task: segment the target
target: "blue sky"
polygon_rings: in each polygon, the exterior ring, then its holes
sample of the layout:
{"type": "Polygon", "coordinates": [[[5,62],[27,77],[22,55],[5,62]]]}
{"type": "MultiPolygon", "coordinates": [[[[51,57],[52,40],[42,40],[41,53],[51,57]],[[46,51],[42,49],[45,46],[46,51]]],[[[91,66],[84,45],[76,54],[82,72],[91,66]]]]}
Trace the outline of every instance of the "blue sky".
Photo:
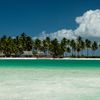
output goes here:
{"type": "Polygon", "coordinates": [[[0,36],[5,35],[15,36],[20,34],[20,33],[24,32],[32,36],[36,36],[40,34],[43,31],[51,32],[55,32],[61,29],[76,29],[78,26],[75,21],[75,18],[79,16],[81,16],[87,11],[91,9],[91,10],[95,10],[100,8],[100,0],[0,0],[0,36]]]}

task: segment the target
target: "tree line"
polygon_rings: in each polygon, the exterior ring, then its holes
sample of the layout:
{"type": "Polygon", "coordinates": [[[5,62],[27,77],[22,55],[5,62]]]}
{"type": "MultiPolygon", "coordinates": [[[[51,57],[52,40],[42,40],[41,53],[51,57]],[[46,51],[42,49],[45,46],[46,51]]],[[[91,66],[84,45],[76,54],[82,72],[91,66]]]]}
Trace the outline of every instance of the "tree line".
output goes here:
{"type": "Polygon", "coordinates": [[[59,42],[57,38],[53,39],[53,40],[48,37],[47,37],[43,40],[38,39],[40,38],[35,39],[31,39],[33,38],[29,36],[24,33],[23,33],[20,35],[15,37],[15,38],[8,36],[9,37],[5,36],[4,36],[0,38],[0,51],[4,53],[3,54],[7,57],[9,57],[13,54],[16,56],[14,57],[19,57],[22,53],[23,55],[23,51],[31,51],[31,50],[33,51],[33,55],[36,56],[41,56],[37,53],[40,51],[44,53],[46,57],[50,56],[55,58],[58,57],[63,57],[67,56],[68,53],[72,54],[69,56],[74,57],[89,57],[89,52],[90,48],[92,51],[91,53],[92,57],[95,57],[95,51],[100,47],[98,42],[89,40],[90,39],[84,39],[80,36],[76,39],[67,39],[66,37],[64,38],[60,41],[59,42]],[[86,51],[86,53],[84,56],[84,51],[86,51]]]}

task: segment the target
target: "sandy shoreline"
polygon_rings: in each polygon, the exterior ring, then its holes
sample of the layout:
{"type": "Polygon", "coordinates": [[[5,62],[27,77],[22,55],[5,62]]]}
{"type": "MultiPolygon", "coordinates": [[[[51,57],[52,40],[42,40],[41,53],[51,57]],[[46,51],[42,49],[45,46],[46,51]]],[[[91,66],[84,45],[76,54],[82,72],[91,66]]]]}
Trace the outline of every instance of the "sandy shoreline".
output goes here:
{"type": "Polygon", "coordinates": [[[39,60],[43,59],[54,60],[100,60],[100,58],[34,58],[36,57],[32,58],[28,58],[22,57],[24,58],[17,58],[19,57],[15,58],[7,57],[9,58],[0,58],[2,61],[2,59],[6,60],[4,59],[12,60],[16,59],[14,60],[24,60],[22,59],[27,60],[36,60],[39,59],[37,60],[41,59],[39,60]]]}

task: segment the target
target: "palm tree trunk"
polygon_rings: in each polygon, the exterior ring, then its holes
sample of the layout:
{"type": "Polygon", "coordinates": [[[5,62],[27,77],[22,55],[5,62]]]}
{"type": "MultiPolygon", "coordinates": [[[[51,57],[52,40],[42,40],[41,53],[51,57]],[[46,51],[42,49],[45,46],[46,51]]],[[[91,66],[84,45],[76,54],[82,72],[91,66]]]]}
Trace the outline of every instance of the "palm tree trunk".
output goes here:
{"type": "Polygon", "coordinates": [[[83,49],[82,52],[81,56],[85,56],[83,54],[83,49]]]}
{"type": "Polygon", "coordinates": [[[77,55],[76,51],[74,51],[75,55],[76,58],[77,56],[77,55]]]}
{"type": "Polygon", "coordinates": [[[88,56],[88,47],[87,49],[87,58],[88,56]]]}
{"type": "Polygon", "coordinates": [[[65,51],[63,54],[63,59],[65,56],[65,51]]]}
{"type": "Polygon", "coordinates": [[[78,51],[78,56],[77,56],[79,59],[79,53],[78,51]]]}
{"type": "Polygon", "coordinates": [[[92,56],[93,58],[95,55],[95,51],[93,51],[92,56]]]}
{"type": "Polygon", "coordinates": [[[73,48],[72,50],[72,58],[73,56],[73,48]]]}

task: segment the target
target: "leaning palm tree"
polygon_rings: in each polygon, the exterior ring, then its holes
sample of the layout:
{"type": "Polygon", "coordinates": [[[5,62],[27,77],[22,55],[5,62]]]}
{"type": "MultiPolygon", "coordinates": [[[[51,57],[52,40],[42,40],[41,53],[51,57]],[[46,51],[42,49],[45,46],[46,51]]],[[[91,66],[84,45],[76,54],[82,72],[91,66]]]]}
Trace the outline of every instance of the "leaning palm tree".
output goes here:
{"type": "Polygon", "coordinates": [[[87,49],[87,58],[88,56],[88,49],[92,48],[91,47],[91,41],[87,39],[85,41],[85,45],[87,49]]]}
{"type": "Polygon", "coordinates": [[[98,45],[96,41],[94,41],[91,47],[91,48],[93,51],[92,56],[94,56],[95,55],[95,51],[98,49],[98,45]]]}

